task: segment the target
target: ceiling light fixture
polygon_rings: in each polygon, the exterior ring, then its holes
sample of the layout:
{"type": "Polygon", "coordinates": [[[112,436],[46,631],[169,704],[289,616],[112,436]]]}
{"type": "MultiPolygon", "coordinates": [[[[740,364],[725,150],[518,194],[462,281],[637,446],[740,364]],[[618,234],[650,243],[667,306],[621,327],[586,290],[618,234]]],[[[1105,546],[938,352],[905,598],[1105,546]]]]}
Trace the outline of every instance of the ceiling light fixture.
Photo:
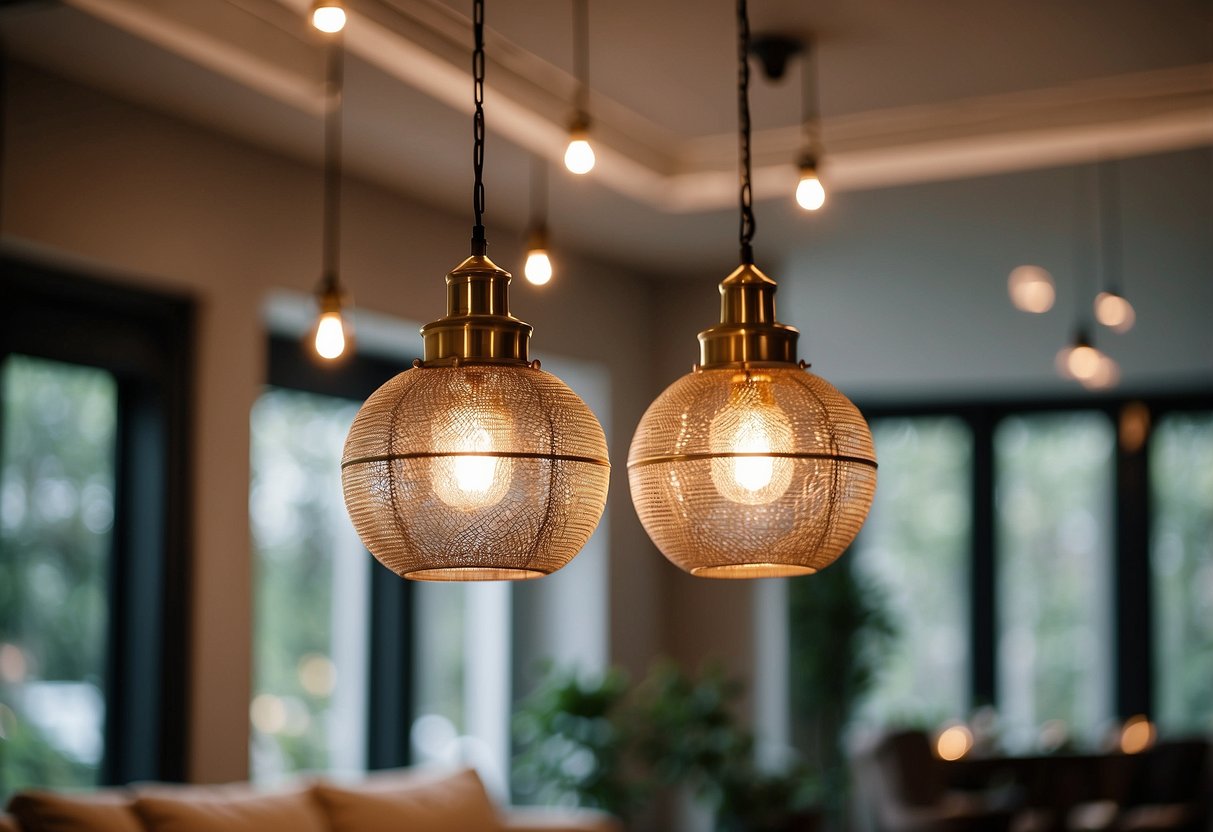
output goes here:
{"type": "Polygon", "coordinates": [[[532,161],[531,196],[532,219],[529,231],[524,272],[526,278],[532,285],[546,285],[553,277],[553,267],[548,251],[549,241],[547,224],[548,182],[546,161],[535,157],[532,161]]]}
{"type": "MultiPolygon", "coordinates": [[[[346,315],[348,299],[340,283],[340,214],[342,171],[342,136],[341,129],[344,76],[344,48],[339,26],[327,44],[326,95],[322,250],[322,276],[316,292],[317,319],[309,338],[317,355],[328,361],[334,361],[352,352],[353,331],[346,315]]],[[[316,12],[341,7],[330,4],[317,8],[316,12]]]]}
{"type": "Polygon", "coordinates": [[[682,569],[700,577],[731,578],[782,577],[814,573],[834,561],[852,541],[868,514],[876,485],[876,461],[870,431],[861,413],[843,394],[796,359],[797,329],[776,322],[774,304],[775,283],[755,266],[751,244],[755,228],[752,204],[748,60],[749,32],[746,0],[737,0],[739,48],[740,266],[721,283],[721,323],[699,334],[701,362],[659,396],[642,417],[631,446],[628,465],[633,502],[646,531],[664,555],[682,569]]]}
{"type": "Polygon", "coordinates": [[[1022,265],[1013,269],[1008,278],[1008,293],[1013,304],[1019,310],[1040,315],[1050,310],[1054,304],[1056,295],[1053,277],[1046,269],[1035,265],[1022,265]]]}
{"type": "Polygon", "coordinates": [[[589,41],[588,0],[572,0],[573,10],[573,39],[574,65],[577,87],[575,98],[575,112],[569,128],[569,139],[564,158],[566,168],[574,174],[583,175],[589,173],[596,165],[596,157],[589,140],[590,117],[588,100],[589,94],[589,41]]]}
{"type": "Polygon", "coordinates": [[[341,0],[317,0],[312,4],[310,17],[312,24],[317,30],[329,34],[334,34],[342,31],[347,23],[347,14],[341,0]]]}
{"type": "Polygon", "coordinates": [[[447,315],[422,328],[425,358],[384,384],[361,407],[347,437],[341,466],[346,507],[360,538],[376,558],[399,575],[420,580],[512,580],[542,577],[564,566],[583,547],[601,518],[608,486],[609,468],[604,432],[588,406],[560,380],[527,359],[532,327],[510,314],[508,302],[510,275],[488,259],[484,225],[484,0],[473,0],[474,174],[473,199],[475,220],[470,256],[447,275],[447,315]]]}
{"type": "Polygon", "coordinates": [[[1094,299],[1094,313],[1097,321],[1121,335],[1132,328],[1135,322],[1135,309],[1122,293],[1122,257],[1121,213],[1119,195],[1118,169],[1114,164],[1106,162],[1099,166],[1097,182],[1098,190],[1099,237],[1100,269],[1103,287],[1094,299]]]}

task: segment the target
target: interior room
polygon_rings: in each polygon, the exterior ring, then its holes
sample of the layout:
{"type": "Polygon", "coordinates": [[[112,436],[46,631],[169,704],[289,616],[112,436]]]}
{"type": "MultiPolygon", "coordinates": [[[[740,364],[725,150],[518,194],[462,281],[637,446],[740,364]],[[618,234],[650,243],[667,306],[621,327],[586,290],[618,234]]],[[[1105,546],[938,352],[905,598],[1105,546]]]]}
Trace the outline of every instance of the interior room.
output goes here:
{"type": "Polygon", "coordinates": [[[1213,830],[1213,3],[1208,0],[668,0],[5,0],[0,18],[0,830],[479,832],[922,832],[976,830],[1213,830]]]}

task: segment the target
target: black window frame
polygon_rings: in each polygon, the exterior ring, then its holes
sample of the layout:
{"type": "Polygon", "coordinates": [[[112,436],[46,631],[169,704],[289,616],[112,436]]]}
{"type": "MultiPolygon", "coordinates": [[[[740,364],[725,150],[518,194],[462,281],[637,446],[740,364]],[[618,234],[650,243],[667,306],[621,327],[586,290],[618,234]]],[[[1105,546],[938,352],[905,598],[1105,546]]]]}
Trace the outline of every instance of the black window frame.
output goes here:
{"type": "MultiPolygon", "coordinates": [[[[367,769],[377,771],[411,764],[410,732],[413,715],[413,585],[384,567],[367,552],[367,569],[371,571],[370,587],[367,725],[367,769]]],[[[360,402],[364,401],[385,382],[408,367],[397,361],[359,352],[334,362],[323,362],[314,355],[303,340],[271,333],[268,339],[267,386],[340,398],[360,402]]]]}
{"type": "Polygon", "coordinates": [[[1193,388],[1184,392],[1131,394],[1122,392],[1041,399],[859,404],[867,420],[924,417],[955,417],[966,423],[973,436],[973,465],[970,483],[973,516],[970,547],[970,613],[968,632],[970,656],[969,705],[997,705],[997,561],[994,434],[999,424],[1008,417],[1051,412],[1100,412],[1108,418],[1116,436],[1113,482],[1113,553],[1111,598],[1113,679],[1112,698],[1117,717],[1124,719],[1140,713],[1154,719],[1155,660],[1153,647],[1154,629],[1150,548],[1152,510],[1149,465],[1150,438],[1160,419],[1175,412],[1213,411],[1213,388],[1193,388]],[[1149,429],[1139,447],[1127,447],[1121,440],[1120,418],[1126,407],[1146,407],[1149,429]]]}
{"type": "Polygon", "coordinates": [[[0,259],[0,363],[12,353],[106,370],[116,379],[118,399],[114,515],[110,562],[104,751],[99,777],[100,785],[117,785],[142,780],[183,782],[187,779],[190,688],[190,579],[192,535],[192,411],[194,367],[195,303],[185,296],[109,282],[92,275],[6,254],[0,259]]]}

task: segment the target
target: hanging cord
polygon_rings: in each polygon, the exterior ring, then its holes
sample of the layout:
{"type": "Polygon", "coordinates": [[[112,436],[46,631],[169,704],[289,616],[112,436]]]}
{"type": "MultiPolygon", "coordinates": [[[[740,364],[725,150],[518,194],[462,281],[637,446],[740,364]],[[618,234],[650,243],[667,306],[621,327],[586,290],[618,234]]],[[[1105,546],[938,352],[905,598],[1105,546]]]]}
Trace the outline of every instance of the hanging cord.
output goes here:
{"type": "Polygon", "coordinates": [[[821,151],[820,109],[817,78],[818,74],[816,44],[811,40],[807,40],[804,47],[802,63],[802,126],[805,156],[815,163],[821,151]]]}
{"type": "Polygon", "coordinates": [[[339,284],[340,252],[340,214],[342,175],[342,122],[344,71],[344,48],[341,34],[335,34],[328,47],[327,63],[325,133],[324,184],[323,267],[322,292],[336,292],[339,284]]]}
{"type": "Polygon", "coordinates": [[[738,90],[740,173],[740,256],[742,264],[753,264],[752,240],[755,232],[755,222],[752,203],[751,127],[748,90],[750,73],[748,58],[750,39],[747,0],[737,0],[739,77],[738,90]]]}
{"type": "Polygon", "coordinates": [[[577,83],[577,88],[575,100],[576,120],[579,125],[588,126],[589,68],[589,37],[588,0],[573,0],[573,26],[574,70],[577,83]]]}
{"type": "Polygon", "coordinates": [[[472,255],[483,256],[487,253],[487,244],[483,222],[483,216],[485,209],[485,194],[483,180],[484,148],[485,139],[484,102],[485,57],[484,42],[484,0],[473,0],[473,18],[474,48],[472,60],[475,112],[473,121],[474,145],[473,154],[474,180],[473,199],[475,220],[472,239],[472,255]]]}
{"type": "Polygon", "coordinates": [[[1090,341],[1091,310],[1087,290],[1088,283],[1096,283],[1096,263],[1100,241],[1098,222],[1092,222],[1091,167],[1078,167],[1075,171],[1075,191],[1073,228],[1074,250],[1074,260],[1075,334],[1076,340],[1090,341]]]}
{"type": "Polygon", "coordinates": [[[1121,269],[1122,248],[1119,191],[1119,171],[1117,162],[1102,162],[1098,168],[1097,186],[1098,218],[1097,232],[1099,259],[1098,274],[1104,290],[1121,295],[1122,278],[1121,269]]]}
{"type": "Polygon", "coordinates": [[[531,226],[533,230],[546,229],[546,224],[548,213],[548,169],[546,161],[538,156],[532,156],[531,181],[531,226]]]}

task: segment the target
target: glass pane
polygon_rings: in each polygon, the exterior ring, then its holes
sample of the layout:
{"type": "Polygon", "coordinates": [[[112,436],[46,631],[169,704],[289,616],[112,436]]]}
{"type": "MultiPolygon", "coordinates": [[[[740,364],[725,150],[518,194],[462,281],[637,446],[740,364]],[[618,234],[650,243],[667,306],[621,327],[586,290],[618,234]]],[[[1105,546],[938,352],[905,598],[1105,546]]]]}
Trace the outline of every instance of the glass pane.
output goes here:
{"type": "Polygon", "coordinates": [[[1063,413],[1006,418],[995,431],[998,655],[998,703],[1007,747],[1019,751],[1095,743],[1102,723],[1111,716],[1111,536],[1115,430],[1109,420],[1100,413],[1063,413]]]}
{"type": "Polygon", "coordinates": [[[271,388],[260,397],[252,412],[252,483],[250,505],[255,558],[254,695],[250,710],[252,729],[251,766],[254,779],[270,780],[295,771],[360,771],[365,767],[366,703],[370,563],[346,515],[340,484],[340,458],[345,437],[359,405],[354,401],[271,388]]]}
{"type": "Polygon", "coordinates": [[[963,717],[967,709],[969,661],[968,627],[969,613],[968,593],[971,527],[972,435],[966,423],[953,417],[877,419],[871,424],[880,467],[878,488],[870,516],[851,551],[856,572],[875,588],[875,599],[886,611],[895,633],[884,651],[872,687],[860,705],[858,719],[874,725],[913,724],[932,727],[947,719],[963,717]]]}
{"type": "Polygon", "coordinates": [[[1152,538],[1151,542],[1157,718],[1163,730],[1178,733],[1207,733],[1213,730],[1213,413],[1171,415],[1158,422],[1150,447],[1152,498],[1152,538]]]}
{"type": "Polygon", "coordinates": [[[2,477],[0,484],[0,797],[26,786],[81,787],[96,784],[104,753],[104,685],[108,630],[108,581],[114,506],[117,390],[114,378],[105,371],[14,355],[0,367],[3,406],[2,477]]]}

